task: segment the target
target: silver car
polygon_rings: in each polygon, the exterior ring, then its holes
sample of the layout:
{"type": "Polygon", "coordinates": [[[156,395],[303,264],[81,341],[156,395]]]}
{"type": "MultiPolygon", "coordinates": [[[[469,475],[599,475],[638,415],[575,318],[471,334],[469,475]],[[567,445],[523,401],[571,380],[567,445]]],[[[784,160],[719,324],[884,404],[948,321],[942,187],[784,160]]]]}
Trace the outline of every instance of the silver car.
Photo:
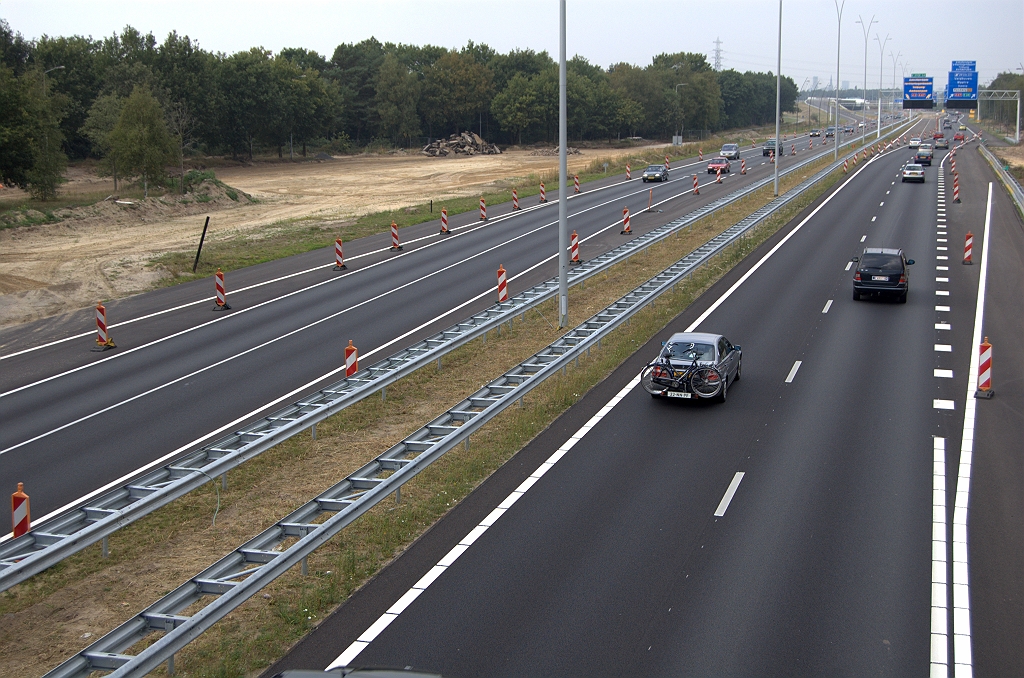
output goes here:
{"type": "Polygon", "coordinates": [[[740,149],[738,144],[724,144],[720,152],[720,156],[732,160],[736,160],[740,159],[740,149]]]}
{"type": "Polygon", "coordinates": [[[646,391],[656,398],[704,399],[715,398],[722,402],[726,401],[729,385],[740,380],[742,367],[742,352],[740,346],[734,345],[722,335],[707,333],[675,333],[663,346],[662,350],[654,361],[645,367],[641,375],[641,383],[646,391]]]}

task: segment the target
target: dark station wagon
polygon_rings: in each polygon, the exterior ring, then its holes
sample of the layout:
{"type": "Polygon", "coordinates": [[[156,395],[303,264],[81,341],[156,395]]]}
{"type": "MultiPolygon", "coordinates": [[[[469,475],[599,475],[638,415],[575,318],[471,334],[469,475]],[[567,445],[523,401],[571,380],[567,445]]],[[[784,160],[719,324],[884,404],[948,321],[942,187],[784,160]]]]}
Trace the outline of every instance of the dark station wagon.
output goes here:
{"type": "Polygon", "coordinates": [[[859,300],[866,295],[889,296],[896,297],[899,303],[906,303],[909,285],[908,266],[915,264],[913,259],[907,259],[901,249],[889,248],[865,248],[861,257],[852,260],[858,263],[853,283],[853,300],[859,300]]]}

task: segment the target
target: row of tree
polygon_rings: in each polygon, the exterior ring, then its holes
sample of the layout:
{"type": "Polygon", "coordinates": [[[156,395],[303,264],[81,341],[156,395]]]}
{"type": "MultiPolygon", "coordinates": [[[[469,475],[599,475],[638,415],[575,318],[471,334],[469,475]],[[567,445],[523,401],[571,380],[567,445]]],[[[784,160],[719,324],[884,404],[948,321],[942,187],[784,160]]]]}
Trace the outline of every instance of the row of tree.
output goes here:
{"type": "MultiPolygon", "coordinates": [[[[408,145],[469,128],[494,141],[509,143],[552,142],[557,138],[558,66],[545,51],[517,50],[504,54],[472,41],[462,49],[382,43],[374,39],[338,46],[330,58],[298,47],[275,54],[258,47],[231,55],[203,51],[196,42],[172,32],[162,43],[130,27],[102,41],[79,36],[26,40],[0,19],[0,172],[6,185],[43,185],[40,172],[60,178],[62,158],[100,157],[111,175],[151,182],[161,175],[155,167],[175,158],[180,166],[191,151],[251,156],[259,150],[307,149],[309,144],[337,151],[379,140],[408,145]],[[146,153],[133,149],[146,144],[146,153]]],[[[774,119],[776,79],[772,74],[713,70],[701,53],[658,54],[645,68],[621,62],[605,69],[577,56],[568,65],[569,134],[575,140],[638,136],[661,138],[689,130],[712,130],[762,124],[774,119]]],[[[790,78],[783,78],[783,110],[793,110],[798,89],[790,78]]]]}

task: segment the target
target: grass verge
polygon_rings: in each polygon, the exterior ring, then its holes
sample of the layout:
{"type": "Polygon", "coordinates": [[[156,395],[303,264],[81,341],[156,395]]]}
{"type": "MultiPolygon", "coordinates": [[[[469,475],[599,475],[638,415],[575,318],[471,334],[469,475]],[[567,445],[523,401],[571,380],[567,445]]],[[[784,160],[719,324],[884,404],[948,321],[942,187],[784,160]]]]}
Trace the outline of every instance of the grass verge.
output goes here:
{"type": "MultiPolygon", "coordinates": [[[[23,675],[54,666],[210,563],[211,554],[217,558],[452,405],[458,398],[553,341],[558,334],[545,318],[554,316],[553,300],[528,313],[526,321],[498,337],[492,335],[485,350],[479,339],[446,356],[442,372],[427,367],[388,388],[386,402],[370,398],[319,424],[317,441],[298,435],[232,472],[228,489],[222,493],[214,482],[110,537],[111,558],[102,560],[98,544],[0,596],[0,611],[8,632],[0,643],[0,674],[23,675]],[[216,525],[210,520],[219,501],[216,525]]],[[[381,503],[309,558],[310,576],[288,572],[181,652],[175,661],[178,676],[248,676],[271,663],[457,503],[715,282],[842,175],[838,172],[701,269],[604,341],[602,347],[565,375],[550,379],[528,395],[522,408],[509,408],[473,436],[469,451],[459,446],[403,488],[403,504],[381,503]]],[[[582,321],[771,199],[770,189],[764,189],[605,272],[571,292],[570,325],[582,321]]],[[[816,170],[810,167],[798,176],[783,179],[785,191],[816,170]]]]}

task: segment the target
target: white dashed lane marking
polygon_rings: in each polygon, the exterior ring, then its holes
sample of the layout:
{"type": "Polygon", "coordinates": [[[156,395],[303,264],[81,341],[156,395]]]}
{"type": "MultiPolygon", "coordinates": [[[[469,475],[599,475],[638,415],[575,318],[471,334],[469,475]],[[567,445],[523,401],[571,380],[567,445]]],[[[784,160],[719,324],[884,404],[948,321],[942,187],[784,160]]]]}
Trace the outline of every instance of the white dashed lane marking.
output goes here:
{"type": "Polygon", "coordinates": [[[934,344],[934,350],[937,352],[952,352],[952,346],[948,344],[934,344]]]}
{"type": "Polygon", "coordinates": [[[947,331],[951,330],[951,325],[947,323],[935,323],[934,329],[939,330],[943,330],[947,331]]]}
{"type": "Polygon", "coordinates": [[[829,299],[831,300],[828,300],[824,307],[822,311],[823,314],[827,314],[833,302],[833,300],[829,299]]]}
{"type": "Polygon", "coordinates": [[[802,364],[802,361],[796,360],[794,364],[785,380],[785,383],[792,383],[799,369],[802,364]]]}
{"type": "Polygon", "coordinates": [[[947,290],[936,290],[935,292],[936,296],[949,296],[950,292],[947,290]]]}
{"type": "Polygon", "coordinates": [[[860,242],[865,242],[866,238],[866,234],[865,236],[864,234],[860,240],[860,242]]]}
{"type": "Polygon", "coordinates": [[[936,282],[943,283],[948,283],[949,279],[945,277],[936,277],[936,282]]]}
{"type": "Polygon", "coordinates": [[[939,378],[947,378],[951,379],[955,377],[952,370],[942,369],[934,369],[933,373],[934,377],[939,378]]]}
{"type": "Polygon", "coordinates": [[[933,399],[933,406],[935,409],[952,410],[954,409],[954,401],[950,400],[937,399],[933,399]]]}
{"type": "Polygon", "coordinates": [[[851,269],[853,262],[851,261],[846,265],[845,270],[848,271],[851,269]]]}
{"type": "Polygon", "coordinates": [[[950,310],[950,306],[938,305],[936,307],[935,305],[935,310],[939,312],[949,312],[950,310]]]}

